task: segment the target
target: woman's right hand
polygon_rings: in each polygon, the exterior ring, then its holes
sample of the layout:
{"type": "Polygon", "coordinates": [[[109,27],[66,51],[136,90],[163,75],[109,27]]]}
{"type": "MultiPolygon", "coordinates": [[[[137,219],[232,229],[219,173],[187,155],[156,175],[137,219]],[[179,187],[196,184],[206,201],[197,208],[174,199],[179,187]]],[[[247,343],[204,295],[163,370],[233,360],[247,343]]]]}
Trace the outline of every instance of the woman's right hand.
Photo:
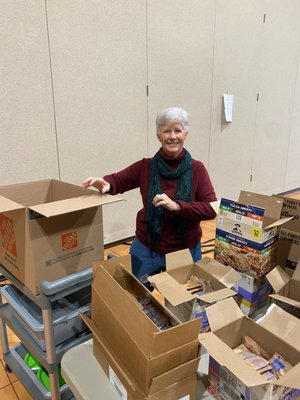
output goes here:
{"type": "Polygon", "coordinates": [[[104,178],[98,177],[90,177],[83,181],[82,186],[85,189],[91,186],[95,187],[97,189],[103,194],[109,192],[111,184],[103,179],[104,178]]]}

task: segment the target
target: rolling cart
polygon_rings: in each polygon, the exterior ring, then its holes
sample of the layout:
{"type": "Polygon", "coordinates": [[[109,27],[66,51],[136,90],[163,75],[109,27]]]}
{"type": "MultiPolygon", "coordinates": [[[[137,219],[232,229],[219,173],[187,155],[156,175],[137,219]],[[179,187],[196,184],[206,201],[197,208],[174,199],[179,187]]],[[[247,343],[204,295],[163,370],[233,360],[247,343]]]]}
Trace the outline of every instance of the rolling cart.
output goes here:
{"type": "MultiPolygon", "coordinates": [[[[4,277],[11,282],[12,288],[16,288],[24,299],[39,307],[41,312],[44,329],[43,336],[43,342],[44,348],[38,345],[27,324],[8,303],[3,304],[1,296],[0,297],[0,337],[2,344],[5,366],[12,370],[30,394],[36,400],[48,399],[55,400],[64,400],[75,399],[71,391],[66,384],[60,387],[59,382],[58,366],[64,353],[71,348],[88,340],[91,338],[91,333],[88,329],[79,333],[75,336],[70,337],[61,343],[56,344],[53,320],[53,305],[57,302],[85,288],[91,288],[92,278],[92,267],[88,268],[80,272],[69,275],[61,279],[52,282],[46,281],[42,281],[40,285],[41,291],[39,295],[35,295],[11,274],[0,264],[0,272],[4,277]],[[35,374],[24,361],[24,356],[28,350],[44,368],[48,372],[50,384],[50,392],[45,388],[35,374]],[[7,332],[7,325],[17,335],[21,342],[17,347],[9,348],[7,332]]],[[[62,323],[68,323],[67,320],[62,323]]]]}

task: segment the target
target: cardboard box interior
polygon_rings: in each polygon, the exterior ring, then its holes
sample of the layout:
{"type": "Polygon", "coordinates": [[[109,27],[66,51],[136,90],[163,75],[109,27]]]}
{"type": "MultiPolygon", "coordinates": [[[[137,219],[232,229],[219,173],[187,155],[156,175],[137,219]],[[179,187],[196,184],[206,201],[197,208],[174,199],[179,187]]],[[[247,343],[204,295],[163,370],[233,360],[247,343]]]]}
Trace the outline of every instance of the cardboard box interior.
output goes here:
{"type": "Polygon", "coordinates": [[[274,302],[287,311],[295,316],[300,317],[300,264],[299,262],[293,274],[292,278],[281,268],[278,266],[271,271],[266,277],[270,283],[273,289],[274,293],[270,294],[270,296],[274,302]]]}
{"type": "Polygon", "coordinates": [[[274,305],[272,310],[261,320],[259,324],[246,317],[237,306],[232,298],[224,300],[222,303],[217,303],[207,309],[207,312],[212,332],[207,334],[199,334],[200,343],[206,348],[210,355],[219,365],[223,367],[235,376],[248,387],[262,386],[266,387],[271,384],[264,380],[262,376],[243,360],[232,350],[240,344],[244,335],[248,335],[264,348],[268,353],[272,355],[277,351],[294,367],[276,382],[276,386],[286,386],[300,390],[300,383],[299,379],[295,379],[300,372],[300,344],[298,338],[300,326],[300,321],[280,308],[274,305]]]}
{"type": "Polygon", "coordinates": [[[151,294],[130,272],[121,262],[122,257],[118,257],[119,262],[107,260],[94,263],[94,277],[92,291],[92,319],[95,325],[101,332],[103,336],[109,343],[116,353],[125,367],[136,380],[142,391],[148,395],[162,389],[152,385],[156,377],[156,382],[160,382],[157,377],[199,357],[199,350],[198,333],[201,321],[193,321],[183,324],[162,305],[151,294]],[[144,312],[135,296],[146,296],[160,313],[167,317],[172,327],[162,331],[144,312]]]}

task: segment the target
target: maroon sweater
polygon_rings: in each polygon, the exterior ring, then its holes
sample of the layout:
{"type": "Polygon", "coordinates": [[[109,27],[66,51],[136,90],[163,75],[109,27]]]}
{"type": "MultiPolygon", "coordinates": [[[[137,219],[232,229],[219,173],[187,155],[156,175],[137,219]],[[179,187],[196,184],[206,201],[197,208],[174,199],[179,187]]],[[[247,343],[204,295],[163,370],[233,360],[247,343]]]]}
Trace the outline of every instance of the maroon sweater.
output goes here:
{"type": "MultiPolygon", "coordinates": [[[[202,162],[192,159],[192,166],[193,179],[192,186],[192,202],[176,201],[181,207],[179,211],[171,211],[164,209],[162,229],[159,241],[153,250],[159,253],[164,254],[186,248],[192,248],[196,246],[200,240],[202,233],[200,225],[201,221],[213,219],[216,215],[209,203],[216,200],[216,195],[207,171],[202,162]],[[180,237],[178,237],[174,220],[177,215],[190,221],[185,244],[180,237]]],[[[110,193],[112,195],[125,192],[139,187],[143,203],[143,207],[138,213],[136,219],[136,236],[139,241],[149,248],[146,229],[146,216],[147,198],[149,186],[149,182],[151,158],[143,158],[119,172],[102,177],[111,184],[110,193]]],[[[168,195],[171,199],[175,199],[177,188],[177,180],[168,180],[161,178],[163,192],[168,195]]],[[[182,159],[185,153],[184,149],[176,159],[166,156],[160,148],[160,154],[170,166],[175,168],[182,159]]]]}

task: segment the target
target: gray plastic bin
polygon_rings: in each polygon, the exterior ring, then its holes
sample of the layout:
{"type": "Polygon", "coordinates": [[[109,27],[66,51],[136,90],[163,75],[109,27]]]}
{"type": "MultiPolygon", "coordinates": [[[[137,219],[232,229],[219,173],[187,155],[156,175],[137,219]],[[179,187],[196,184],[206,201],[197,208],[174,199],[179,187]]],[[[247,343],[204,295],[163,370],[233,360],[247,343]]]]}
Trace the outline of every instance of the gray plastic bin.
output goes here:
{"type": "MultiPolygon", "coordinates": [[[[27,376],[28,380],[32,382],[37,389],[37,391],[41,393],[42,399],[49,400],[52,398],[51,393],[45,387],[26,363],[25,363],[24,359],[27,349],[21,344],[19,344],[11,349],[11,355],[17,364],[27,376]]],[[[73,395],[66,384],[60,387],[60,395],[62,400],[66,400],[73,399],[73,395]]]]}
{"type": "MultiPolygon", "coordinates": [[[[91,305],[91,287],[89,286],[58,300],[52,302],[52,313],[53,319],[54,341],[56,346],[71,338],[75,337],[84,331],[88,329],[86,325],[80,316],[81,312],[90,315],[91,305]]],[[[6,285],[1,290],[2,295],[5,297],[16,319],[24,322],[28,327],[28,332],[34,341],[39,345],[41,349],[45,351],[45,345],[44,328],[41,308],[32,301],[13,285],[6,285]]]]}

